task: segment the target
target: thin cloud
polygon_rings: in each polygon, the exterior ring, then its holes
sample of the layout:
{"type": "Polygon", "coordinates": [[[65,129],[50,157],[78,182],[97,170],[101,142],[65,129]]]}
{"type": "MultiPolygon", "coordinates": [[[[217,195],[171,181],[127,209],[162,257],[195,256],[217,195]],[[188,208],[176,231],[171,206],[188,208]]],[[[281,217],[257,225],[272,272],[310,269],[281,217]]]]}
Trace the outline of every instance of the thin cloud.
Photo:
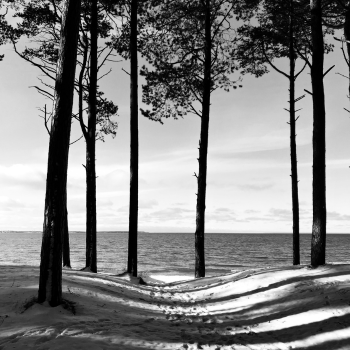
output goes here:
{"type": "Polygon", "coordinates": [[[261,221],[267,222],[271,221],[271,218],[264,217],[258,216],[250,216],[246,217],[244,221],[250,222],[261,221]]]}
{"type": "Polygon", "coordinates": [[[289,150],[288,146],[283,148],[270,149],[262,150],[257,150],[237,151],[233,151],[229,152],[225,151],[221,152],[217,151],[214,153],[215,157],[226,159],[235,159],[252,160],[256,159],[257,160],[263,159],[278,160],[284,160],[289,154],[289,150]]]}
{"type": "Polygon", "coordinates": [[[220,207],[220,208],[215,209],[215,212],[231,212],[233,211],[229,208],[220,207]]]}
{"type": "Polygon", "coordinates": [[[0,197],[0,211],[17,211],[15,210],[20,209],[22,210],[29,207],[26,204],[21,201],[16,200],[11,198],[2,197],[1,199],[0,197]]]}
{"type": "Polygon", "coordinates": [[[328,220],[343,221],[350,221],[350,215],[347,215],[341,214],[337,212],[333,211],[329,211],[328,213],[327,211],[327,218],[328,220]]]}
{"type": "Polygon", "coordinates": [[[178,202],[173,204],[176,206],[181,206],[186,205],[189,203],[182,202],[178,202]]]}
{"type": "Polygon", "coordinates": [[[154,207],[158,205],[158,202],[155,200],[139,200],[139,208],[146,209],[154,208],[154,207]]]}
{"type": "Polygon", "coordinates": [[[240,190],[247,191],[264,191],[272,188],[275,185],[272,183],[263,183],[261,184],[250,184],[236,185],[240,190]]]}
{"type": "Polygon", "coordinates": [[[245,210],[244,213],[249,214],[255,214],[260,212],[257,210],[247,209],[249,210],[245,210]]]}
{"type": "Polygon", "coordinates": [[[141,213],[142,220],[145,221],[159,221],[159,223],[163,223],[167,221],[186,220],[190,218],[193,219],[193,218],[195,214],[194,210],[184,209],[186,208],[175,207],[171,207],[173,208],[168,208],[161,210],[153,211],[146,213],[141,213]]]}
{"type": "Polygon", "coordinates": [[[268,217],[275,220],[283,220],[290,221],[292,218],[292,210],[283,209],[271,208],[268,214],[268,217]]]}
{"type": "Polygon", "coordinates": [[[97,197],[97,207],[100,208],[112,208],[113,204],[114,204],[113,201],[109,200],[99,199],[97,197]]]}
{"type": "Polygon", "coordinates": [[[16,164],[9,167],[0,166],[0,183],[4,186],[13,188],[14,187],[19,187],[28,189],[41,190],[45,190],[46,180],[46,174],[41,171],[37,170],[25,165],[20,164],[16,164]]]}

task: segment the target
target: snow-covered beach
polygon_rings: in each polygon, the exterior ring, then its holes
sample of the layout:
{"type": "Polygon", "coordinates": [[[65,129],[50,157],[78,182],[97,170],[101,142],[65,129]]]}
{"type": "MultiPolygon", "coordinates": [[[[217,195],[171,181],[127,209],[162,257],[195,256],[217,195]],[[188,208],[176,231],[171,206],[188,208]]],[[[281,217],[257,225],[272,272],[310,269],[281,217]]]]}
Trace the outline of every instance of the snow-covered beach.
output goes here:
{"type": "Polygon", "coordinates": [[[152,275],[146,279],[147,285],[138,284],[138,280],[104,274],[95,274],[72,270],[63,270],[63,294],[66,304],[54,308],[32,302],[37,295],[39,267],[21,266],[0,266],[0,349],[135,349],[221,349],[263,349],[322,349],[327,350],[350,349],[350,264],[324,265],[315,269],[307,266],[260,269],[253,269],[225,275],[194,280],[165,283],[160,280],[178,280],[177,276],[152,275]]]}

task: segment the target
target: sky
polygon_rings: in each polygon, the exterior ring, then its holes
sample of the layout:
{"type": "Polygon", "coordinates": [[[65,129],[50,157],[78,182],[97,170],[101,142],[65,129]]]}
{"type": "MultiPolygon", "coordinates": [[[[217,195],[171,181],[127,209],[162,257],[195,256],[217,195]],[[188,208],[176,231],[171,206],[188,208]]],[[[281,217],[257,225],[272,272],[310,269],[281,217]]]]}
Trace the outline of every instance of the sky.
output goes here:
{"type": "MultiPolygon", "coordinates": [[[[219,90],[212,94],[209,133],[208,167],[205,232],[261,233],[292,233],[292,217],[288,113],[283,109],[288,107],[288,79],[272,70],[260,79],[245,74],[242,81],[243,88],[227,92],[219,90]]],[[[38,85],[38,70],[17,56],[10,45],[0,46],[0,54],[6,54],[0,65],[1,132],[0,146],[0,230],[20,230],[41,231],[43,222],[49,136],[37,109],[51,103],[30,86],[38,85]]],[[[194,232],[197,184],[193,174],[198,172],[198,145],[200,134],[200,117],[190,114],[178,120],[165,120],[163,125],[139,116],[139,230],[153,232],[194,232]]],[[[129,62],[122,60],[112,64],[112,72],[99,83],[106,96],[119,106],[117,136],[113,139],[109,137],[97,143],[97,230],[102,231],[128,231],[129,179],[129,77],[122,69],[128,70],[129,62]]],[[[347,79],[335,73],[347,74],[348,69],[343,59],[339,43],[335,43],[335,51],[325,57],[325,70],[335,63],[335,67],[325,78],[326,107],[327,183],[327,233],[349,233],[350,217],[350,115],[343,108],[349,109],[347,79]]],[[[312,97],[307,94],[296,106],[302,108],[297,125],[297,146],[299,181],[300,232],[310,234],[312,227],[312,97]]],[[[73,231],[85,231],[85,207],[85,142],[81,140],[70,147],[67,192],[68,197],[69,229],[73,231]]],[[[296,96],[305,95],[304,89],[311,90],[309,68],[296,81],[296,96]]],[[[79,123],[74,122],[72,126],[71,142],[81,137],[79,123]]],[[[275,63],[281,68],[287,68],[287,61],[280,60],[275,63]]],[[[141,108],[145,107],[141,102],[141,78],[139,86],[141,108]]],[[[231,76],[235,80],[239,78],[239,74],[231,76]]]]}

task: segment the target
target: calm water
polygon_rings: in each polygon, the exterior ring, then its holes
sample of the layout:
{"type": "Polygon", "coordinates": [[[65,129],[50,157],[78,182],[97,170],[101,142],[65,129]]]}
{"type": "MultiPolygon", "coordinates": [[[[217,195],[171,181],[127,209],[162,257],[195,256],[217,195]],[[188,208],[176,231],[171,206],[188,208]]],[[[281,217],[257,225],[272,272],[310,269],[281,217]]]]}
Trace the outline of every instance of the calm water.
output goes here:
{"type": "MultiPolygon", "coordinates": [[[[207,233],[205,242],[206,250],[206,269],[207,275],[214,275],[247,268],[288,265],[292,265],[292,234],[211,234],[207,233]]],[[[194,267],[194,234],[182,233],[139,233],[139,273],[162,272],[192,274],[194,267]]],[[[13,265],[40,265],[41,232],[9,232],[0,234],[0,243],[1,249],[0,264],[13,265]]],[[[124,271],[127,259],[127,233],[98,232],[98,268],[99,272],[118,273],[124,271]]],[[[350,235],[335,234],[327,236],[327,263],[350,263],[350,235]]],[[[85,257],[85,233],[70,233],[71,260],[72,268],[79,269],[84,267],[85,257]]],[[[310,264],[310,249],[311,235],[301,235],[301,264],[310,264]]]]}

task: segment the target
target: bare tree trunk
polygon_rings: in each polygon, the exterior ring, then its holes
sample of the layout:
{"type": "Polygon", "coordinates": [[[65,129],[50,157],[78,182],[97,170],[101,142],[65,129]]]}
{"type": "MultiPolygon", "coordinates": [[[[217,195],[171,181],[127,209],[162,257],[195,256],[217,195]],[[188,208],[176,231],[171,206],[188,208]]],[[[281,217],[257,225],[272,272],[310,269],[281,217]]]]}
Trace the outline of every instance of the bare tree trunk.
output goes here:
{"type": "Polygon", "coordinates": [[[326,232],[326,172],[325,153],[326,149],[325,138],[325,101],[323,79],[324,49],[322,26],[322,17],[321,0],[310,0],[311,18],[312,48],[312,62],[311,73],[313,97],[313,195],[313,220],[312,233],[311,256],[311,265],[316,266],[325,264],[326,232]]]}
{"type": "Polygon", "coordinates": [[[290,38],[289,45],[290,74],[289,76],[290,86],[290,140],[291,162],[291,171],[292,193],[293,228],[293,265],[300,265],[300,254],[299,231],[299,210],[298,187],[297,159],[296,142],[296,128],[295,105],[295,60],[294,39],[293,0],[290,0],[290,23],[289,34],[290,38]]]}
{"type": "Polygon", "coordinates": [[[63,266],[66,267],[71,268],[70,255],[69,235],[68,222],[67,200],[67,197],[66,198],[65,220],[64,225],[63,244],[63,266]]]}
{"type": "MultiPolygon", "coordinates": [[[[348,3],[347,8],[345,15],[344,32],[344,36],[347,41],[346,45],[347,49],[348,57],[348,61],[350,58],[350,3],[349,5],[348,3]]],[[[349,95],[349,100],[350,98],[350,65],[348,62],[349,85],[348,89],[349,95]]]]}
{"type": "Polygon", "coordinates": [[[91,42],[90,63],[90,78],[88,104],[88,131],[86,141],[86,183],[87,187],[86,192],[86,267],[92,272],[97,272],[97,265],[96,228],[97,224],[96,213],[96,160],[95,156],[96,136],[96,104],[97,82],[97,69],[98,65],[97,50],[97,0],[91,0],[91,17],[90,38],[91,42]]]}
{"type": "Polygon", "coordinates": [[[130,192],[129,215],[129,230],[128,253],[128,257],[127,272],[136,277],[137,275],[137,261],[138,209],[138,83],[137,36],[137,14],[138,0],[131,0],[131,12],[130,25],[131,29],[130,36],[130,192]]]}
{"type": "Polygon", "coordinates": [[[199,164],[199,170],[197,178],[198,186],[196,214],[195,250],[195,277],[205,277],[205,254],[204,241],[205,225],[206,193],[207,165],[208,141],[209,126],[210,106],[211,84],[211,21],[210,0],[206,0],[205,11],[205,55],[204,70],[203,93],[200,140],[199,145],[199,156],[198,160],[199,164]]]}
{"type": "Polygon", "coordinates": [[[41,253],[40,276],[39,281],[38,302],[48,301],[51,306],[58,306],[62,301],[62,243],[66,210],[66,191],[69,145],[70,138],[74,83],[76,65],[78,33],[79,29],[80,5],[80,0],[66,0],[63,15],[61,34],[60,48],[55,87],[55,101],[52,122],[48,158],[48,164],[43,231],[41,253]]]}

